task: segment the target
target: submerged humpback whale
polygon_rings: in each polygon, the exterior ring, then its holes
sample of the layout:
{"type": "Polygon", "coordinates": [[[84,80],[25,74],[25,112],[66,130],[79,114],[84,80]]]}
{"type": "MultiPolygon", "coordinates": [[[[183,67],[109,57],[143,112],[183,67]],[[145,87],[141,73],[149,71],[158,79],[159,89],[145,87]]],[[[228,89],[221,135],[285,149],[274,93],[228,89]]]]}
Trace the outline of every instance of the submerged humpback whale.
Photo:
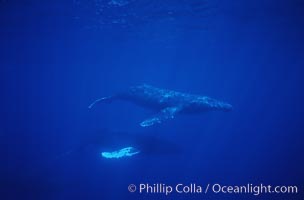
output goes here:
{"type": "Polygon", "coordinates": [[[211,110],[217,110],[228,111],[232,110],[232,106],[230,104],[220,101],[211,98],[206,96],[196,95],[179,92],[171,90],[157,88],[146,84],[132,87],[130,87],[129,90],[111,96],[103,97],[94,101],[88,108],[91,109],[96,103],[105,102],[111,102],[115,100],[121,100],[133,102],[139,105],[158,110],[158,114],[140,123],[141,127],[146,127],[151,126],[157,123],[161,123],[166,120],[171,119],[178,113],[199,113],[211,110]]]}
{"type": "MultiPolygon", "coordinates": [[[[157,136],[165,134],[163,132],[155,131],[151,132],[147,131],[132,132],[122,131],[113,131],[105,129],[102,129],[97,131],[81,132],[77,132],[82,136],[79,140],[78,144],[74,144],[72,148],[68,149],[55,157],[53,160],[61,159],[72,155],[76,156],[80,156],[89,152],[97,155],[101,153],[101,156],[105,158],[120,158],[127,157],[139,154],[148,155],[178,155],[182,154],[186,150],[185,146],[179,144],[175,141],[171,141],[167,138],[157,136]]],[[[177,133],[167,132],[166,132],[165,131],[166,135],[172,135],[177,133]]],[[[185,133],[180,132],[182,136],[185,133]]]]}

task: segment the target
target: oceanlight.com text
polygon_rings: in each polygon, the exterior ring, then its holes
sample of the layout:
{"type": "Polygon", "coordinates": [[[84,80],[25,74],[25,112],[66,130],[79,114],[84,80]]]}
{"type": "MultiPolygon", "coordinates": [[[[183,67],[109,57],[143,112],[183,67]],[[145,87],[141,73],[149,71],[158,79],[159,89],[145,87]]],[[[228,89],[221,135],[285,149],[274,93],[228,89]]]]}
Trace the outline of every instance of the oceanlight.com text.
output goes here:
{"type": "Polygon", "coordinates": [[[227,185],[218,183],[210,184],[211,183],[206,184],[202,184],[192,183],[186,184],[180,183],[173,185],[166,184],[162,183],[152,183],[154,184],[146,183],[141,183],[136,185],[131,183],[128,187],[129,192],[133,193],[136,192],[140,194],[160,194],[169,195],[173,193],[182,194],[206,194],[210,193],[219,194],[251,194],[256,196],[264,194],[298,194],[299,192],[298,186],[292,185],[285,185],[277,186],[266,184],[260,183],[262,184],[252,184],[250,183],[242,185],[227,185]]]}

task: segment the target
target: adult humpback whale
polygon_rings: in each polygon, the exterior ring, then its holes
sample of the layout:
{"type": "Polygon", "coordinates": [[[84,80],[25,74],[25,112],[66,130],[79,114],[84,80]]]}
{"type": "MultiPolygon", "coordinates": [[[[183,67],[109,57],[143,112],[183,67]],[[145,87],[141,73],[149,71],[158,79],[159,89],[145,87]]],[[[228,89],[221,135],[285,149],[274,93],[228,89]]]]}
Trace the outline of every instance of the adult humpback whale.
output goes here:
{"type": "Polygon", "coordinates": [[[179,92],[171,90],[157,88],[149,85],[144,84],[138,86],[130,87],[129,90],[117,94],[112,96],[103,97],[94,101],[88,108],[92,108],[96,103],[103,102],[111,102],[114,100],[123,100],[133,102],[139,105],[158,110],[158,114],[142,122],[139,124],[143,127],[151,126],[157,123],[160,123],[168,119],[172,119],[178,113],[198,113],[213,110],[231,111],[232,107],[230,104],[210,98],[206,96],[196,95],[184,93],[179,92]]]}

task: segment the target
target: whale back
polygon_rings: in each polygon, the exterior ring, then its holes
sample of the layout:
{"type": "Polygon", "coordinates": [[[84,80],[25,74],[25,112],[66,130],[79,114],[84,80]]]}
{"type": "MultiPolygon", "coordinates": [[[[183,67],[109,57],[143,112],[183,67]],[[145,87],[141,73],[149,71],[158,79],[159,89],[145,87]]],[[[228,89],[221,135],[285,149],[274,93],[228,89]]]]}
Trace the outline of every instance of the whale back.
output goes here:
{"type": "Polygon", "coordinates": [[[179,107],[179,112],[186,113],[199,113],[211,110],[218,110],[229,111],[233,108],[230,104],[216,100],[206,96],[196,95],[184,93],[166,89],[157,88],[149,85],[144,84],[137,86],[131,87],[125,92],[121,93],[116,97],[119,99],[129,101],[134,103],[138,105],[154,109],[161,110],[170,107],[179,107]]]}
{"type": "Polygon", "coordinates": [[[143,84],[145,85],[133,86],[135,87],[130,87],[128,91],[119,94],[119,98],[125,100],[130,101],[143,106],[146,106],[158,109],[162,109],[172,105],[176,105],[180,103],[180,98],[176,98],[179,93],[174,91],[163,89],[157,88],[149,85],[143,84]]]}

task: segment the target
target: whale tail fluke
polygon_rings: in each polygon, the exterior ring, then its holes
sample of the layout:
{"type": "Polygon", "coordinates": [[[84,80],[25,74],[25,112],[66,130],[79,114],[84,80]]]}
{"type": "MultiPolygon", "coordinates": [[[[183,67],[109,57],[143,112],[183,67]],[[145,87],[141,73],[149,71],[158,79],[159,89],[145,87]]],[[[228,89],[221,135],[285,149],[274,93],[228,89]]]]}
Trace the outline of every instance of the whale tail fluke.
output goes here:
{"type": "Polygon", "coordinates": [[[88,107],[90,109],[98,103],[103,102],[108,103],[112,102],[113,98],[112,96],[106,96],[108,97],[103,97],[98,99],[91,103],[88,107]]]}

